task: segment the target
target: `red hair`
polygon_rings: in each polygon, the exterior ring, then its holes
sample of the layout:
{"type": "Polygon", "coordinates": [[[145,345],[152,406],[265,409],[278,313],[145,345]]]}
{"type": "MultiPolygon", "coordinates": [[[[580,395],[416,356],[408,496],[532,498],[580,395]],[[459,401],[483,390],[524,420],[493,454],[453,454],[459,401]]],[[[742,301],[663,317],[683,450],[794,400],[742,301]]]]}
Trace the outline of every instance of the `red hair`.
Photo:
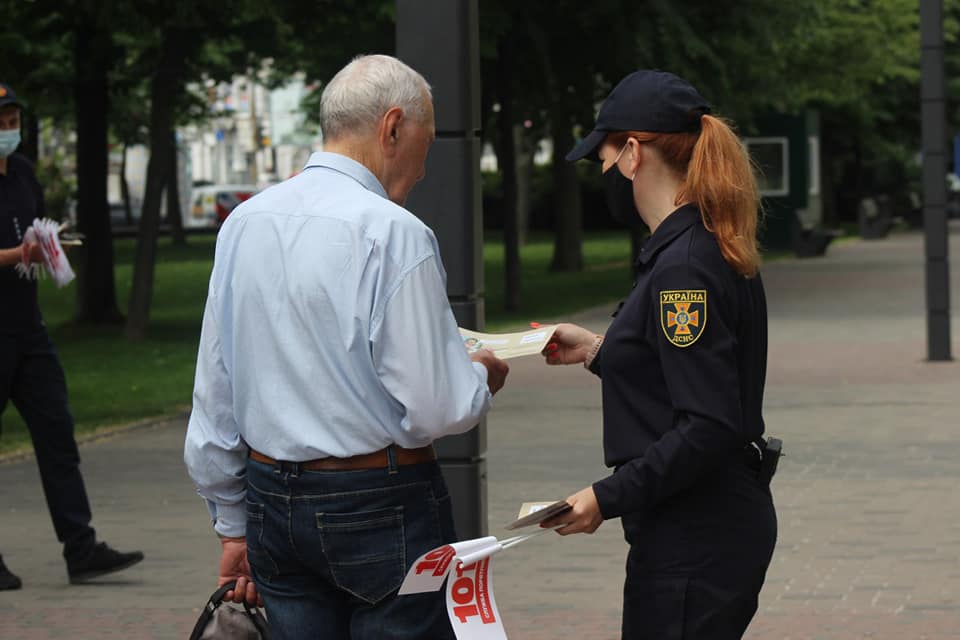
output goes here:
{"type": "Polygon", "coordinates": [[[715,235],[724,259],[740,274],[748,278],[757,274],[761,262],[757,239],[760,205],[760,198],[752,163],[743,144],[725,120],[705,114],[701,118],[701,131],[688,133],[657,133],[633,131],[614,134],[610,137],[617,144],[625,143],[629,136],[654,147],[666,163],[683,181],[676,197],[676,204],[686,201],[695,203],[699,208],[705,227],[715,235]]]}

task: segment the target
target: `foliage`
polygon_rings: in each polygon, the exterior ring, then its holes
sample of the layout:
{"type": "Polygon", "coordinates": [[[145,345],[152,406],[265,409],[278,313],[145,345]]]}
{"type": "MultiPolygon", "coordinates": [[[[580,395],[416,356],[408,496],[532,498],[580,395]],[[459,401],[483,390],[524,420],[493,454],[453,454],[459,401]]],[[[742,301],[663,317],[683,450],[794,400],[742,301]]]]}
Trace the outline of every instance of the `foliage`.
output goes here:
{"type": "Polygon", "coordinates": [[[69,205],[75,198],[76,188],[76,181],[72,176],[63,171],[63,167],[67,164],[66,159],[60,150],[53,154],[41,157],[36,167],[36,174],[39,182],[43,185],[46,210],[46,215],[58,221],[66,218],[69,205]]]}
{"type": "Polygon", "coordinates": [[[276,83],[296,73],[303,73],[310,91],[305,97],[301,106],[311,124],[318,124],[320,95],[327,81],[356,55],[377,53],[393,55],[395,51],[395,0],[287,0],[276,4],[276,13],[287,29],[282,45],[271,57],[271,80],[276,83]]]}
{"type": "MultiPolygon", "coordinates": [[[[840,217],[851,218],[860,195],[882,192],[901,196],[917,175],[914,159],[919,146],[919,52],[917,0],[689,0],[680,4],[667,0],[479,0],[484,139],[501,145],[493,134],[501,114],[493,106],[509,100],[514,124],[530,121],[526,143],[544,136],[558,138],[561,153],[571,131],[586,132],[592,125],[596,108],[617,81],[635,68],[652,67],[672,70],[695,84],[721,114],[733,117],[748,134],[756,117],[771,111],[797,112],[810,108],[821,111],[826,199],[840,217]],[[511,96],[499,95],[498,72],[511,75],[511,96]]],[[[355,54],[394,51],[396,0],[144,0],[135,3],[118,0],[0,0],[6,27],[0,35],[0,79],[13,84],[36,115],[68,128],[74,119],[78,35],[96,31],[110,85],[109,120],[112,140],[129,143],[146,142],[152,108],[148,81],[158,72],[165,35],[175,31],[185,40],[178,90],[166,94],[173,122],[179,125],[211,116],[206,96],[185,89],[255,71],[271,87],[300,71],[313,90],[302,106],[313,117],[323,84],[355,54]]],[[[960,0],[945,0],[948,86],[952,95],[960,95],[960,54],[954,46],[960,33],[960,0]]],[[[562,176],[537,169],[534,175],[534,217],[568,210],[565,202],[549,203],[549,195],[569,186],[562,176]]],[[[589,182],[581,183],[588,227],[597,196],[589,182]]],[[[949,113],[953,127],[960,125],[960,100],[952,98],[949,113]]],[[[57,203],[63,189],[47,196],[57,203]]]]}
{"type": "Polygon", "coordinates": [[[0,0],[0,15],[4,15],[4,27],[0,34],[0,49],[4,54],[0,60],[0,79],[14,87],[27,109],[34,111],[38,118],[51,117],[60,123],[72,119],[72,103],[73,40],[66,17],[62,11],[51,11],[45,2],[25,2],[21,0],[0,0]]]}

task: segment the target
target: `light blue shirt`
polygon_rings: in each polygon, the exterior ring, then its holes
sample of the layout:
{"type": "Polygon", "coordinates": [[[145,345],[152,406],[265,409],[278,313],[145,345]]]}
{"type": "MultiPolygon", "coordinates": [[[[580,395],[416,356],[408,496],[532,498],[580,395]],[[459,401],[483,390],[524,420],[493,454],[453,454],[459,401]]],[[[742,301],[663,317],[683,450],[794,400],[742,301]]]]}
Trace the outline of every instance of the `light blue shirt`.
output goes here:
{"type": "Polygon", "coordinates": [[[362,165],[340,154],[314,153],[302,173],[251,198],[232,212],[219,232],[202,327],[191,413],[185,441],[185,462],[200,495],[208,500],[218,534],[239,537],[245,535],[245,470],[248,447],[278,460],[303,461],[331,456],[346,457],[380,450],[391,444],[412,448],[424,446],[441,436],[463,432],[474,426],[491,407],[485,366],[470,361],[446,297],[444,271],[434,233],[410,212],[391,202],[377,178],[362,165]]]}

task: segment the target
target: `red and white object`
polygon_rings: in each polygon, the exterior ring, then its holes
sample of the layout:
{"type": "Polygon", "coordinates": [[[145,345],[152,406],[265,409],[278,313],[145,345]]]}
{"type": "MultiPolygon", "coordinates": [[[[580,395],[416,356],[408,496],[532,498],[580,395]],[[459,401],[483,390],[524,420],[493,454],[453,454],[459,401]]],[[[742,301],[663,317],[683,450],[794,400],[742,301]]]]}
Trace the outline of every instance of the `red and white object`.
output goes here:
{"type": "MultiPolygon", "coordinates": [[[[59,239],[59,233],[60,227],[56,221],[46,218],[35,220],[31,226],[24,235],[23,243],[25,247],[31,244],[39,244],[43,255],[43,265],[58,287],[64,287],[74,279],[75,275],[66,256],[59,239]]],[[[39,265],[30,264],[28,255],[24,255],[21,263],[17,265],[17,270],[21,277],[37,279],[39,275],[39,265]]]]}
{"type": "Polygon", "coordinates": [[[536,532],[513,537],[503,541],[492,536],[459,542],[434,549],[417,559],[409,571],[397,595],[439,591],[446,580],[446,600],[448,615],[458,640],[508,640],[506,635],[493,593],[493,555],[552,529],[543,529],[536,532]]]}

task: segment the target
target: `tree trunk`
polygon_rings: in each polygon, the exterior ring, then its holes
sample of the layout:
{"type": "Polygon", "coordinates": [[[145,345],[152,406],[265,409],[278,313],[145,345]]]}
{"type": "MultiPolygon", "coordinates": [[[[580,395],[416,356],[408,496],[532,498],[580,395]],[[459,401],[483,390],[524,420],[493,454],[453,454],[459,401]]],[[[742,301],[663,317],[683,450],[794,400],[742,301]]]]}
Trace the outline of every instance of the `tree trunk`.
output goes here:
{"type": "Polygon", "coordinates": [[[556,76],[546,34],[542,27],[535,22],[527,23],[530,39],[539,58],[553,106],[549,113],[551,130],[553,135],[552,168],[556,230],[554,253],[550,269],[554,271],[579,271],[583,269],[582,248],[582,212],[580,187],[575,166],[564,158],[574,142],[572,131],[572,115],[565,110],[565,101],[569,99],[556,76]]]}
{"type": "Polygon", "coordinates": [[[519,309],[521,297],[519,235],[517,194],[516,154],[513,131],[514,118],[512,77],[513,49],[509,34],[500,41],[498,48],[497,93],[501,109],[497,118],[497,133],[499,140],[498,164],[502,175],[505,267],[504,274],[505,280],[504,299],[505,311],[515,311],[519,309]]]}
{"type": "Polygon", "coordinates": [[[526,246],[530,223],[530,218],[533,169],[533,149],[525,128],[521,125],[514,125],[514,145],[516,161],[517,206],[517,213],[519,242],[520,246],[526,246]]]}
{"type": "Polygon", "coordinates": [[[108,151],[107,138],[108,91],[111,39],[109,32],[81,22],[76,29],[74,55],[75,78],[74,85],[76,125],[77,201],[78,230],[85,235],[84,247],[75,253],[77,272],[76,320],[80,323],[99,324],[123,322],[117,306],[114,277],[114,258],[111,227],[107,199],[108,151]]]}
{"type": "Polygon", "coordinates": [[[171,161],[169,155],[175,152],[170,145],[173,119],[173,108],[183,87],[186,40],[183,31],[166,26],[163,31],[163,38],[159,62],[151,81],[150,153],[144,199],[139,227],[133,278],[126,330],[127,337],[136,341],[145,337],[148,324],[151,304],[160,216],[161,199],[171,161]]]}
{"type": "Polygon", "coordinates": [[[125,221],[128,226],[133,226],[133,221],[132,208],[128,182],[126,174],[127,165],[128,143],[124,141],[122,151],[120,173],[120,181],[121,193],[124,207],[125,221]]]}
{"type": "Polygon", "coordinates": [[[554,212],[556,219],[556,233],[553,259],[550,267],[551,271],[580,271],[583,267],[582,244],[582,212],[580,187],[575,165],[566,161],[564,157],[574,143],[570,119],[564,112],[557,110],[552,115],[553,142],[552,163],[553,190],[555,195],[554,212]]]}
{"type": "Polygon", "coordinates": [[[166,189],[167,220],[171,228],[173,246],[186,246],[187,242],[184,230],[179,185],[178,154],[175,128],[171,127],[169,134],[169,140],[170,150],[166,189]]]}

